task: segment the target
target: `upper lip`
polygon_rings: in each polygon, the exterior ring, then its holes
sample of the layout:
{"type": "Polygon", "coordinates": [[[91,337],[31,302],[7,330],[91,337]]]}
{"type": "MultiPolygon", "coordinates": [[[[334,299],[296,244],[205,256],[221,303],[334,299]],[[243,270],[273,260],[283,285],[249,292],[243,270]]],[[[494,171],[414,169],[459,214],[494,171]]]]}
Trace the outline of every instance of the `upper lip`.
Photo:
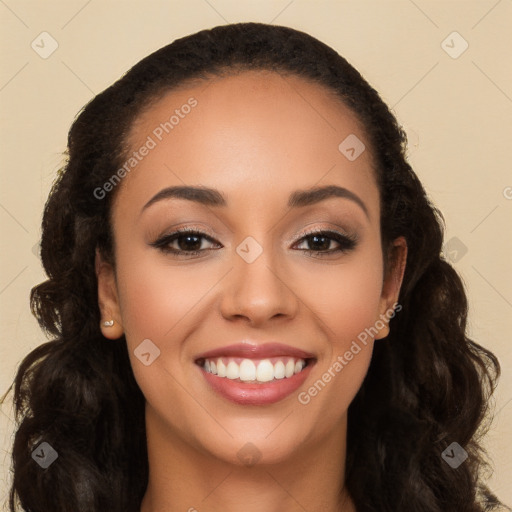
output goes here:
{"type": "Polygon", "coordinates": [[[260,359],[272,357],[285,356],[303,359],[309,359],[314,358],[314,354],[280,343],[272,342],[261,344],[256,344],[248,342],[229,345],[208,351],[201,354],[196,357],[196,361],[202,359],[209,359],[221,357],[238,357],[252,359],[260,359]]]}

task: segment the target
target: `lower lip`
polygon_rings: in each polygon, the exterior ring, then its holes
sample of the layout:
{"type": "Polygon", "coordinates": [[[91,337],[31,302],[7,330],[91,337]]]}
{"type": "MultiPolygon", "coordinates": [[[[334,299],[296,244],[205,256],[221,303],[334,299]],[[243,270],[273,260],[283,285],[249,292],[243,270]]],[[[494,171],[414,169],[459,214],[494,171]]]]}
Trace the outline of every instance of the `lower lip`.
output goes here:
{"type": "Polygon", "coordinates": [[[308,376],[314,363],[310,362],[302,371],[289,378],[278,379],[265,383],[258,384],[241,382],[212,374],[199,367],[206,380],[216,392],[225,398],[235,403],[243,405],[265,405],[278,402],[291,394],[299,388],[304,382],[308,376]]]}

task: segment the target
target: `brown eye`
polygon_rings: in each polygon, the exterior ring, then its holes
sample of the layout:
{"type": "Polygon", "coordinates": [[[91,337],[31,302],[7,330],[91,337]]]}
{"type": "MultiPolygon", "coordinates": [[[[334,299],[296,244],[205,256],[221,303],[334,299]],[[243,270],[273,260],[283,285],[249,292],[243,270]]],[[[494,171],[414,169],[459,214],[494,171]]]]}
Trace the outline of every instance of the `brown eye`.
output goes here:
{"type": "Polygon", "coordinates": [[[221,247],[221,245],[204,233],[194,230],[190,230],[178,230],[162,237],[150,245],[157,248],[163,252],[176,255],[190,256],[194,256],[211,249],[221,247]]]}
{"type": "Polygon", "coordinates": [[[356,245],[356,239],[352,237],[333,231],[322,231],[309,233],[300,239],[298,249],[309,252],[316,253],[319,255],[325,255],[342,252],[347,252],[353,249],[356,245]],[[300,245],[306,245],[306,247],[300,247],[300,245]]]}
{"type": "Polygon", "coordinates": [[[202,237],[197,235],[186,234],[188,235],[181,235],[176,238],[177,243],[179,250],[188,251],[195,251],[200,249],[202,244],[202,237]]]}

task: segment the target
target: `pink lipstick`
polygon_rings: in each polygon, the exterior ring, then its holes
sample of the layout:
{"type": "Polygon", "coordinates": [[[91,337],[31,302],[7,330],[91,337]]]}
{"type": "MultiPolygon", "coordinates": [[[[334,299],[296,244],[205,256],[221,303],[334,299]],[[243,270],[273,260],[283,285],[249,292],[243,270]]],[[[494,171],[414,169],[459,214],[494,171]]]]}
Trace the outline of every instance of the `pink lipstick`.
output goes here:
{"type": "Polygon", "coordinates": [[[225,398],[238,404],[249,405],[263,405],[275,403],[287,397],[301,386],[309,374],[316,360],[313,354],[293,347],[277,343],[255,344],[241,343],[216,349],[200,354],[195,361],[205,379],[213,390],[225,398]]]}

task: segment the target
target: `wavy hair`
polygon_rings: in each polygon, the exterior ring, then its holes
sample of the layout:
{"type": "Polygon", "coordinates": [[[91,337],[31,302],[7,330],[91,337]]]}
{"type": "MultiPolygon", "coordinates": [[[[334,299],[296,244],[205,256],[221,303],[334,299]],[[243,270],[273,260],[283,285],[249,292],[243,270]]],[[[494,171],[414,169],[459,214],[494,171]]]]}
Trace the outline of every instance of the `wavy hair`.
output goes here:
{"type": "Polygon", "coordinates": [[[299,77],[318,84],[353,111],[364,128],[374,160],[375,173],[381,200],[381,232],[384,261],[390,266],[390,243],[399,236],[405,237],[408,247],[407,265],[399,298],[403,310],[392,320],[390,336],[376,344],[369,371],[348,412],[346,485],[359,512],[479,512],[491,510],[500,503],[481,481],[490,465],[479,441],[488,427],[489,400],[501,372],[496,356],[466,336],[467,304],[463,283],[442,252],[444,221],[406,160],[406,135],[380,96],[345,59],[327,45],[302,32],[290,28],[256,23],[242,23],[215,27],[177,40],[141,60],[116,82],[91,100],[78,115],[69,131],[67,160],[52,188],[45,207],[42,224],[41,257],[48,279],[31,290],[31,307],[41,326],[53,338],[28,354],[20,364],[13,385],[17,429],[14,436],[12,463],[13,480],[9,498],[10,511],[85,511],[138,512],[149,479],[144,417],[144,398],[133,376],[124,337],[107,343],[101,332],[94,261],[96,248],[114,265],[110,216],[115,190],[100,200],[93,194],[120,168],[128,153],[128,135],[138,117],[165,93],[193,81],[234,74],[248,70],[265,70],[299,77]],[[32,450],[44,440],[58,452],[58,461],[43,471],[31,458],[32,450]],[[454,441],[464,448],[470,457],[455,470],[440,455],[454,441]]]}

